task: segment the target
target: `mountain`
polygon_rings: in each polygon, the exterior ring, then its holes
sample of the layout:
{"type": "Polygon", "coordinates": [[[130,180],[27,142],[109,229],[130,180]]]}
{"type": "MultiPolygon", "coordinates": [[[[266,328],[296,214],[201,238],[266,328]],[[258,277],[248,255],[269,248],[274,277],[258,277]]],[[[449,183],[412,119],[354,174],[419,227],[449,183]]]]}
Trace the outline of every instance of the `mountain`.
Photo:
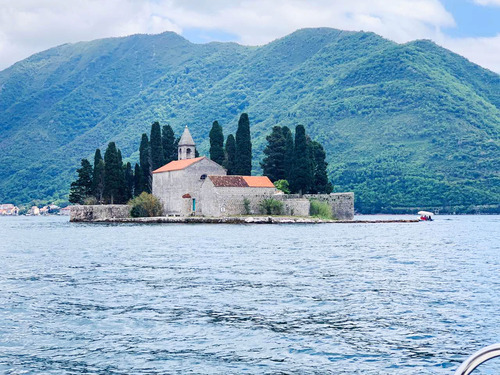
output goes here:
{"type": "Polygon", "coordinates": [[[170,123],[178,135],[184,126],[188,125],[203,154],[208,150],[208,134],[213,120],[218,120],[227,135],[235,130],[240,113],[249,112],[254,148],[254,168],[257,173],[266,136],[274,125],[305,125],[309,135],[323,144],[328,154],[329,170],[336,191],[355,191],[357,209],[362,212],[402,212],[411,208],[427,208],[453,212],[500,212],[500,76],[428,41],[421,40],[399,45],[372,33],[321,28],[300,30],[261,47],[242,46],[234,43],[194,44],[172,32],[155,35],[138,35],[62,45],[34,55],[0,72],[0,202],[26,203],[35,200],[64,200],[81,158],[91,157],[96,147],[104,148],[109,141],[116,141],[126,159],[136,161],[141,132],[149,132],[151,122],[170,123]]]}

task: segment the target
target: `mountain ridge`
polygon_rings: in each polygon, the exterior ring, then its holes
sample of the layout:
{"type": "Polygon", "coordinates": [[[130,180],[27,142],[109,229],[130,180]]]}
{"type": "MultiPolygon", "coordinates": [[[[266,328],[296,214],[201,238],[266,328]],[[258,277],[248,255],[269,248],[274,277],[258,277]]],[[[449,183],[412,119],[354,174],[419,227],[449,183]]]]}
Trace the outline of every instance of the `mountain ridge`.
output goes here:
{"type": "Polygon", "coordinates": [[[247,111],[250,116],[256,159],[253,166],[256,170],[266,136],[273,125],[305,125],[310,136],[325,144],[330,163],[329,171],[337,190],[353,190],[357,195],[357,208],[363,212],[390,211],[389,207],[418,206],[432,207],[497,205],[500,200],[497,152],[499,147],[500,120],[500,76],[480,67],[432,42],[423,40],[400,44],[385,39],[375,34],[320,28],[300,30],[262,46],[252,47],[231,43],[194,44],[174,33],[111,38],[60,46],[37,54],[0,73],[0,157],[6,167],[0,173],[0,199],[21,202],[37,199],[63,199],[80,158],[90,156],[93,150],[114,140],[130,160],[136,159],[140,134],[147,131],[152,121],[169,122],[178,133],[187,123],[202,151],[208,151],[207,136],[212,121],[217,119],[223,125],[225,134],[234,133],[239,113],[247,111]],[[418,190],[430,185],[442,197],[438,199],[418,190]],[[385,171],[386,175],[367,181],[373,168],[385,171]],[[431,180],[447,178],[445,186],[431,180]],[[480,179],[472,172],[477,166],[480,179]],[[18,188],[20,181],[27,186],[23,189],[18,188]],[[468,173],[457,173],[466,166],[468,173]]]}

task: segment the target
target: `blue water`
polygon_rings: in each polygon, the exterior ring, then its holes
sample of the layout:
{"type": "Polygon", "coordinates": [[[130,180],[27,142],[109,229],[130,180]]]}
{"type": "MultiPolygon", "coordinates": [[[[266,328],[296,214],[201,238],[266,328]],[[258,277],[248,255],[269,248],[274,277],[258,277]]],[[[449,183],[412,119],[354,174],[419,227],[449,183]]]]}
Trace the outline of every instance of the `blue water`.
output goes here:
{"type": "MultiPolygon", "coordinates": [[[[466,357],[484,346],[500,341],[500,216],[437,216],[433,223],[399,224],[252,225],[118,225],[70,224],[65,217],[0,218],[0,374],[52,374],[275,373],[368,374],[451,374],[466,357]]],[[[499,373],[500,363],[499,358],[486,365],[481,373],[499,373]]]]}

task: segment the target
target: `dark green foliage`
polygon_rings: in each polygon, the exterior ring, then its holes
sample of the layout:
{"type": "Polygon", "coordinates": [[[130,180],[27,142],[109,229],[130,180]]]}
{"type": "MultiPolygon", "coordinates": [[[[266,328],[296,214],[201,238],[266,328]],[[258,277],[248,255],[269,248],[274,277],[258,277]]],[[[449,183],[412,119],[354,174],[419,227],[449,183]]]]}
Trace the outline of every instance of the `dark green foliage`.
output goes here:
{"type": "Polygon", "coordinates": [[[131,199],[134,195],[134,174],[132,170],[131,163],[129,162],[128,161],[125,167],[125,188],[124,201],[127,201],[131,199]]]}
{"type": "Polygon", "coordinates": [[[139,151],[140,157],[140,165],[142,173],[141,181],[142,183],[139,193],[135,194],[137,195],[144,191],[144,192],[151,193],[152,182],[152,178],[151,174],[152,170],[151,165],[151,153],[150,144],[148,139],[147,134],[143,133],[142,136],[139,151]]]}
{"type": "Polygon", "coordinates": [[[236,148],[235,167],[235,171],[234,171],[236,175],[246,175],[250,176],[252,169],[252,147],[250,131],[250,125],[249,118],[247,113],[243,113],[240,117],[236,134],[236,148]]]}
{"type": "Polygon", "coordinates": [[[166,164],[174,160],[177,160],[177,152],[178,154],[175,136],[171,126],[167,124],[163,126],[162,131],[162,144],[164,156],[164,163],[166,164]]]}
{"type": "Polygon", "coordinates": [[[165,164],[165,161],[162,141],[162,137],[160,125],[158,122],[154,122],[151,127],[150,141],[151,157],[151,169],[155,170],[159,168],[165,164]]]}
{"type": "Polygon", "coordinates": [[[142,191],[143,185],[142,177],[143,179],[143,174],[139,164],[137,163],[135,164],[134,173],[134,197],[139,195],[142,191]]]}
{"type": "Polygon", "coordinates": [[[195,158],[196,158],[200,157],[200,153],[199,153],[198,149],[195,149],[195,158]]]}
{"type": "Polygon", "coordinates": [[[333,185],[329,182],[327,172],[326,154],[321,144],[315,141],[311,141],[309,145],[313,162],[314,177],[311,189],[311,193],[330,194],[333,190],[333,185]]]}
{"type": "Polygon", "coordinates": [[[71,183],[69,198],[69,202],[77,204],[83,204],[86,198],[92,195],[92,177],[93,171],[92,167],[90,163],[87,159],[81,159],[81,167],[77,169],[78,179],[71,183]]]}
{"type": "Polygon", "coordinates": [[[414,212],[420,208],[440,208],[442,212],[496,212],[500,198],[500,76],[428,41],[398,44],[369,33],[320,28],[300,30],[259,48],[230,43],[192,44],[176,34],[139,35],[63,45],[37,54],[0,72],[0,161],[0,202],[26,203],[37,199],[47,201],[67,200],[69,184],[82,157],[92,158],[96,145],[116,141],[126,158],[137,158],[139,128],[157,121],[170,124],[178,131],[188,122],[191,132],[204,141],[198,150],[209,154],[207,119],[235,125],[242,111],[252,115],[254,167],[258,168],[268,131],[273,125],[306,124],[310,138],[321,142],[327,154],[329,180],[334,182],[336,191],[354,191],[356,210],[363,212],[414,212]],[[47,133],[47,119],[52,125],[47,133]]]}
{"type": "Polygon", "coordinates": [[[284,178],[289,182],[292,177],[292,172],[294,160],[294,141],[292,133],[290,129],[286,125],[282,129],[285,142],[285,146],[284,169],[284,178]]]}
{"type": "Polygon", "coordinates": [[[225,161],[224,166],[227,170],[227,174],[230,175],[235,175],[236,149],[236,144],[234,136],[231,133],[227,138],[225,146],[225,161]]]}
{"type": "Polygon", "coordinates": [[[102,158],[100,149],[96,149],[94,157],[94,164],[92,182],[92,195],[96,198],[97,202],[101,203],[103,199],[104,185],[104,161],[102,158]]]}
{"type": "Polygon", "coordinates": [[[121,156],[121,152],[116,147],[115,142],[110,142],[105,152],[104,159],[104,199],[107,203],[114,204],[124,203],[124,189],[125,183],[123,167],[121,156]]]}
{"type": "Polygon", "coordinates": [[[267,145],[263,152],[265,156],[261,164],[263,171],[263,175],[267,176],[272,182],[279,180],[285,179],[285,164],[286,142],[284,137],[282,128],[279,126],[274,126],[270,135],[266,137],[267,145]]]}
{"type": "Polygon", "coordinates": [[[162,216],[163,209],[161,203],[158,198],[151,194],[143,192],[138,196],[136,197],[128,203],[131,207],[131,217],[153,217],[162,216]]]}
{"type": "Polygon", "coordinates": [[[214,121],[211,129],[209,134],[210,144],[210,159],[220,165],[223,165],[225,159],[223,130],[217,121],[214,121]]]}
{"type": "Polygon", "coordinates": [[[249,215],[251,214],[251,210],[250,206],[251,202],[248,198],[244,198],[243,201],[243,203],[245,215],[249,215]]]}
{"type": "Polygon", "coordinates": [[[314,176],[313,165],[311,158],[311,154],[309,149],[304,126],[298,125],[295,130],[294,155],[294,164],[292,169],[292,173],[290,181],[290,188],[292,193],[304,194],[309,192],[311,188],[314,176]]]}
{"type": "Polygon", "coordinates": [[[259,207],[262,214],[273,215],[282,215],[283,213],[284,207],[283,202],[270,198],[268,199],[264,199],[261,203],[260,201],[259,207]]]}

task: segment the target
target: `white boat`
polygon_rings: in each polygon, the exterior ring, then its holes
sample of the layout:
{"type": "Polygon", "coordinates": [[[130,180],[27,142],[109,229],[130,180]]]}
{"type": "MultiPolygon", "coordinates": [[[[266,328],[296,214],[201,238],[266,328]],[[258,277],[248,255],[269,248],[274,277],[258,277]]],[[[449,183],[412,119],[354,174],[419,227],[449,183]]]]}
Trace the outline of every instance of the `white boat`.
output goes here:
{"type": "Polygon", "coordinates": [[[420,222],[421,221],[433,221],[433,219],[434,213],[426,211],[419,211],[418,213],[420,222]]]}

